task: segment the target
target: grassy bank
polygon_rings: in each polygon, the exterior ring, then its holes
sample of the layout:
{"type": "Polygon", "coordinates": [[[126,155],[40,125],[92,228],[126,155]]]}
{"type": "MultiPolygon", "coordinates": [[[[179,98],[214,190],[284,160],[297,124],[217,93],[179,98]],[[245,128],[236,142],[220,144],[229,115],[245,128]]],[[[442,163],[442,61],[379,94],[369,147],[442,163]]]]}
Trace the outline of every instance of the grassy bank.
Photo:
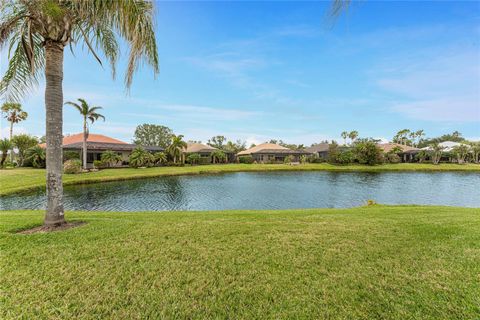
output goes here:
{"type": "MultiPolygon", "coordinates": [[[[171,167],[160,167],[141,169],[126,168],[118,169],[107,169],[95,172],[72,175],[64,175],[64,185],[91,183],[98,182],[133,179],[171,175],[197,174],[231,172],[266,171],[290,171],[294,170],[307,171],[363,171],[368,172],[395,171],[463,171],[480,172],[480,165],[476,164],[459,165],[455,164],[443,164],[439,165],[425,164],[404,163],[402,164],[389,164],[374,166],[353,165],[339,166],[327,164],[310,164],[294,166],[280,164],[276,165],[248,164],[211,165],[199,166],[171,167]]],[[[10,169],[0,170],[0,195],[4,195],[36,188],[43,188],[45,185],[45,170],[40,169],[22,168],[10,169]]]]}
{"type": "Polygon", "coordinates": [[[144,318],[245,318],[412,319],[476,319],[480,313],[480,209],[437,207],[389,207],[375,206],[366,208],[267,211],[119,213],[83,212],[67,213],[69,221],[81,220],[89,223],[79,228],[48,234],[20,235],[11,232],[41,223],[42,212],[0,212],[0,319],[27,318],[137,319],[144,318]]]}

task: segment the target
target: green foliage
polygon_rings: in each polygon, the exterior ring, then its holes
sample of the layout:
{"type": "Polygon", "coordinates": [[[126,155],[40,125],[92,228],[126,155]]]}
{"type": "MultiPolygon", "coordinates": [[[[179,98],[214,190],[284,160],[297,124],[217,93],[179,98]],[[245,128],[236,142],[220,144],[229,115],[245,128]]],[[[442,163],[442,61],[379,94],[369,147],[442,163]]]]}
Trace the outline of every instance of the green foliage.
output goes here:
{"type": "Polygon", "coordinates": [[[420,163],[424,162],[427,158],[429,154],[428,153],[426,150],[421,150],[415,155],[415,159],[420,163]]]}
{"type": "Polygon", "coordinates": [[[155,158],[152,154],[141,147],[138,147],[130,154],[129,159],[129,165],[134,168],[145,167],[153,166],[155,162],[155,158]]]}
{"type": "Polygon", "coordinates": [[[201,158],[200,154],[196,153],[192,153],[188,155],[186,159],[187,163],[194,165],[199,163],[199,162],[201,158]]]}
{"type": "Polygon", "coordinates": [[[67,174],[77,174],[81,172],[82,170],[82,163],[80,160],[76,159],[70,159],[72,160],[67,160],[64,164],[64,173],[67,174]]]}
{"type": "Polygon", "coordinates": [[[4,118],[13,125],[27,119],[28,115],[28,113],[22,110],[22,108],[21,104],[17,103],[9,103],[7,102],[2,105],[1,109],[0,109],[3,114],[4,112],[4,118]]]}
{"type": "Polygon", "coordinates": [[[21,134],[19,135],[15,135],[12,139],[13,146],[17,148],[18,150],[19,162],[19,166],[23,166],[26,154],[26,152],[28,149],[38,145],[38,141],[36,137],[25,134],[21,134]]]}
{"type": "Polygon", "coordinates": [[[109,167],[116,165],[117,163],[122,161],[122,156],[117,153],[110,150],[107,150],[101,154],[101,159],[102,163],[103,163],[109,167]]]}
{"type": "Polygon", "coordinates": [[[5,138],[0,140],[0,151],[2,152],[2,156],[0,162],[0,167],[3,167],[5,163],[8,153],[13,147],[13,146],[12,142],[8,139],[5,138]]]}
{"type": "Polygon", "coordinates": [[[329,145],[328,156],[327,160],[328,162],[333,164],[337,162],[337,159],[340,152],[338,145],[335,141],[332,141],[329,145]]]}
{"type": "Polygon", "coordinates": [[[160,125],[148,124],[143,124],[136,127],[134,135],[134,143],[138,145],[145,146],[158,146],[163,148],[167,148],[171,143],[173,135],[173,131],[169,128],[165,126],[160,125]]]}
{"type": "Polygon", "coordinates": [[[93,163],[93,165],[95,169],[99,169],[105,167],[105,163],[101,160],[94,160],[93,163]]]}
{"type": "Polygon", "coordinates": [[[167,155],[163,152],[157,152],[152,156],[154,156],[154,160],[156,165],[162,165],[166,163],[167,163],[168,159],[167,160],[167,155]]]}
{"type": "Polygon", "coordinates": [[[227,159],[227,157],[225,153],[222,151],[220,150],[216,150],[212,152],[211,155],[213,163],[225,163],[227,159]]]}
{"type": "MultiPolygon", "coordinates": [[[[295,158],[294,157],[293,155],[289,155],[284,158],[284,162],[285,164],[289,164],[293,162],[295,158]]],[[[274,162],[275,161],[271,162],[274,163],[274,162]]]]}
{"type": "Polygon", "coordinates": [[[183,139],[184,135],[177,135],[179,136],[172,135],[171,143],[167,148],[166,150],[168,154],[172,157],[174,163],[178,163],[176,162],[181,158],[183,151],[187,148],[187,144],[183,139]]]}
{"type": "Polygon", "coordinates": [[[45,162],[46,156],[45,149],[37,145],[31,148],[26,151],[26,159],[32,163],[33,167],[38,168],[44,168],[45,166],[45,162]]]}
{"type": "Polygon", "coordinates": [[[431,150],[432,148],[430,155],[432,159],[432,163],[435,164],[439,164],[440,161],[443,154],[443,152],[444,148],[438,143],[436,142],[430,145],[431,150]]]}
{"type": "Polygon", "coordinates": [[[352,151],[348,150],[344,151],[340,151],[339,154],[338,152],[335,159],[335,163],[342,164],[349,164],[354,162],[355,160],[355,156],[352,151]]]}
{"type": "Polygon", "coordinates": [[[469,148],[467,145],[461,144],[463,145],[455,146],[452,151],[455,156],[456,156],[457,160],[458,163],[461,164],[465,163],[466,158],[469,152],[469,148]]]}
{"type": "Polygon", "coordinates": [[[377,146],[375,142],[369,139],[363,139],[356,142],[353,147],[353,153],[358,162],[361,164],[373,165],[380,164],[384,161],[383,153],[381,149],[377,146]]]}
{"type": "Polygon", "coordinates": [[[399,155],[393,152],[392,152],[385,154],[386,160],[390,163],[397,163],[401,162],[401,159],[399,155]]]}
{"type": "Polygon", "coordinates": [[[225,136],[217,135],[219,136],[215,136],[208,140],[207,144],[213,147],[221,150],[224,149],[225,145],[224,144],[226,141],[227,140],[225,136]]]}
{"type": "Polygon", "coordinates": [[[254,162],[254,160],[252,156],[248,155],[244,156],[242,156],[238,157],[238,159],[239,163],[246,164],[253,164],[254,162]]]}
{"type": "Polygon", "coordinates": [[[76,159],[81,160],[80,157],[80,153],[77,151],[64,151],[63,155],[63,159],[64,161],[76,159]]]}
{"type": "Polygon", "coordinates": [[[232,154],[236,154],[239,152],[246,150],[246,142],[244,141],[238,140],[234,141],[236,142],[228,141],[224,147],[224,150],[227,151],[234,153],[232,154]]]}

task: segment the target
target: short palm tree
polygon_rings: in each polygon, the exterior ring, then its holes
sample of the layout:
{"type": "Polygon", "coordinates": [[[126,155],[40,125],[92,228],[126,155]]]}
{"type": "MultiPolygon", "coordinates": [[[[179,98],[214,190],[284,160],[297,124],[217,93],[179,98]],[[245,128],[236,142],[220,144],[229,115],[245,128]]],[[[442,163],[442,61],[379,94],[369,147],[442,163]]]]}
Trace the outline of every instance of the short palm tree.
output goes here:
{"type": "Polygon", "coordinates": [[[226,161],[226,155],[223,151],[219,150],[214,150],[211,155],[214,164],[215,163],[221,163],[226,161]]]}
{"type": "Polygon", "coordinates": [[[163,152],[157,152],[153,154],[155,160],[155,164],[159,165],[163,164],[167,162],[167,157],[165,153],[163,152]]]}
{"type": "Polygon", "coordinates": [[[77,103],[69,101],[64,103],[73,107],[79,111],[83,119],[83,136],[82,153],[82,157],[83,169],[87,170],[87,141],[89,133],[88,120],[92,124],[99,119],[103,119],[105,122],[105,117],[101,114],[96,112],[103,108],[99,106],[90,106],[83,98],[79,98],[77,103]]]}
{"type": "Polygon", "coordinates": [[[12,149],[13,145],[11,141],[8,139],[5,138],[0,140],[0,151],[2,152],[2,156],[0,162],[0,167],[4,167],[3,166],[6,160],[8,153],[8,151],[12,149]]]}
{"type": "Polygon", "coordinates": [[[140,167],[149,166],[154,163],[155,160],[153,155],[152,154],[141,147],[136,147],[138,148],[134,149],[130,155],[129,160],[129,165],[132,167],[136,168],[140,167]]]}
{"type": "Polygon", "coordinates": [[[107,150],[101,154],[101,160],[105,165],[106,163],[108,167],[113,166],[119,162],[122,161],[122,157],[117,153],[113,151],[109,150],[107,150]]]}
{"type": "Polygon", "coordinates": [[[45,153],[45,149],[37,145],[31,148],[26,151],[26,159],[30,160],[31,161],[33,166],[37,168],[41,168],[44,167],[45,163],[46,156],[45,153]]]}
{"type": "Polygon", "coordinates": [[[183,140],[184,135],[179,135],[177,136],[173,135],[172,138],[171,143],[167,148],[166,150],[168,153],[173,159],[174,163],[177,163],[177,159],[181,158],[183,154],[183,150],[187,147],[187,143],[183,140]]]}
{"type": "Polygon", "coordinates": [[[11,47],[11,54],[8,67],[0,83],[0,95],[9,101],[18,101],[36,85],[41,77],[45,76],[46,135],[47,153],[46,161],[47,171],[47,207],[44,224],[51,227],[65,223],[63,201],[62,172],[63,168],[62,151],[63,60],[65,47],[81,43],[85,44],[97,61],[102,62],[94,49],[101,50],[113,69],[111,74],[115,75],[115,66],[119,56],[118,37],[123,38],[130,49],[126,71],[125,84],[128,89],[132,82],[133,75],[140,63],[148,63],[158,74],[158,56],[153,23],[153,2],[145,0],[82,0],[10,0],[0,2],[0,47],[11,47]]]}

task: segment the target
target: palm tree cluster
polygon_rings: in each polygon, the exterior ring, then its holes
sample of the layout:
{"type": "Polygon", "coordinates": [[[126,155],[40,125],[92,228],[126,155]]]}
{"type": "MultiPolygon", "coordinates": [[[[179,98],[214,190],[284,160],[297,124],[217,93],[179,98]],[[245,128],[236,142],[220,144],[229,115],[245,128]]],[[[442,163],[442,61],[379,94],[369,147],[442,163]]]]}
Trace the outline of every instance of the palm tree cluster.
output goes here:
{"type": "Polygon", "coordinates": [[[5,0],[0,3],[0,47],[9,47],[9,65],[0,83],[0,95],[7,101],[18,101],[37,85],[41,77],[45,77],[46,136],[47,196],[47,208],[44,222],[46,226],[58,226],[65,222],[63,205],[62,162],[63,86],[63,68],[64,48],[68,46],[73,50],[75,45],[83,43],[97,60],[102,63],[96,51],[102,51],[112,69],[112,75],[115,76],[115,66],[120,53],[117,37],[123,38],[130,48],[125,77],[125,84],[128,89],[132,82],[133,76],[139,64],[145,62],[153,67],[154,72],[158,73],[158,56],[153,23],[153,5],[151,1],[135,0],[98,1],[94,0],[5,0]]]}

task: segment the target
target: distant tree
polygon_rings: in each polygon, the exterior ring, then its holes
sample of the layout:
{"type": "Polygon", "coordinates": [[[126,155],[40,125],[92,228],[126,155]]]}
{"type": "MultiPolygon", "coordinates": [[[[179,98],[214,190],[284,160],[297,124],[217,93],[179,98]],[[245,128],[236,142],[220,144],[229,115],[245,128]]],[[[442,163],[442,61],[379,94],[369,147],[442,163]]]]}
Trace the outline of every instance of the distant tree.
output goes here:
{"type": "Polygon", "coordinates": [[[136,147],[132,152],[129,157],[129,165],[134,168],[145,167],[153,165],[153,164],[155,160],[153,155],[142,147],[136,147]]]}
{"type": "Polygon", "coordinates": [[[219,150],[215,150],[211,155],[212,157],[213,163],[221,163],[225,162],[227,158],[225,153],[223,151],[219,150]]]}
{"type": "Polygon", "coordinates": [[[456,156],[457,160],[458,163],[461,164],[465,163],[466,158],[469,152],[469,147],[466,145],[462,144],[462,145],[455,146],[452,151],[455,156],[456,156]]]}
{"type": "Polygon", "coordinates": [[[143,124],[136,127],[134,135],[134,144],[145,146],[156,146],[161,147],[165,149],[171,144],[172,138],[174,136],[173,131],[169,128],[165,126],[161,125],[149,124],[143,124]]]}
{"type": "Polygon", "coordinates": [[[85,99],[80,98],[77,99],[79,103],[69,101],[64,104],[69,105],[75,108],[80,114],[82,118],[83,122],[83,130],[82,153],[82,157],[83,169],[86,170],[87,168],[87,141],[89,133],[88,120],[92,124],[99,119],[103,119],[105,122],[105,117],[101,114],[96,111],[103,109],[99,106],[91,106],[87,103],[85,99]]]}
{"type": "Polygon", "coordinates": [[[171,143],[167,148],[166,150],[169,155],[173,158],[173,162],[177,164],[177,159],[180,159],[183,153],[183,151],[187,146],[186,142],[183,141],[183,135],[177,135],[179,136],[172,135],[171,143]]]}
{"type": "Polygon", "coordinates": [[[229,141],[226,144],[224,150],[227,151],[237,154],[239,152],[246,150],[246,143],[245,141],[237,140],[235,142],[229,141]]]}
{"type": "Polygon", "coordinates": [[[7,121],[10,122],[10,141],[13,137],[13,128],[14,124],[16,124],[22,121],[27,119],[28,115],[28,113],[24,111],[23,110],[21,104],[17,103],[4,103],[1,108],[1,111],[7,121]]]}
{"type": "Polygon", "coordinates": [[[436,143],[442,143],[440,142],[450,141],[462,143],[466,143],[467,141],[463,138],[461,133],[457,131],[452,132],[454,133],[449,134],[445,134],[441,136],[428,139],[421,139],[418,144],[417,147],[421,148],[429,146],[436,143]]]}
{"type": "Polygon", "coordinates": [[[332,141],[329,145],[328,157],[327,161],[330,163],[336,163],[338,155],[340,152],[337,142],[332,140],[332,141]]]}
{"type": "Polygon", "coordinates": [[[357,139],[359,135],[358,131],[351,131],[348,135],[348,136],[351,140],[351,143],[354,143],[356,139],[357,139]]]}
{"type": "Polygon", "coordinates": [[[341,134],[341,136],[344,140],[344,145],[345,145],[347,144],[346,139],[348,138],[349,134],[347,131],[343,131],[341,134]]]}
{"type": "Polygon", "coordinates": [[[473,162],[478,163],[480,162],[480,142],[473,142],[471,143],[471,147],[473,162]]]}
{"type": "Polygon", "coordinates": [[[434,143],[430,146],[431,148],[431,153],[432,163],[435,164],[439,164],[441,158],[443,153],[444,147],[443,147],[438,143],[434,143]]]}
{"type": "Polygon", "coordinates": [[[39,138],[38,139],[40,144],[42,144],[46,143],[46,136],[44,136],[46,135],[42,136],[39,138]]]}
{"type": "Polygon", "coordinates": [[[38,145],[38,141],[36,137],[28,135],[29,134],[21,134],[19,135],[15,135],[11,140],[13,144],[18,150],[19,166],[23,166],[26,155],[26,151],[30,148],[34,147],[34,146],[38,145]]]}
{"type": "Polygon", "coordinates": [[[354,144],[353,151],[354,154],[359,163],[363,164],[372,165],[379,164],[383,162],[383,154],[382,150],[378,147],[376,143],[370,139],[363,139],[360,141],[358,141],[354,144]]]}
{"type": "Polygon", "coordinates": [[[122,157],[117,153],[111,150],[107,150],[101,154],[101,162],[105,164],[109,167],[116,165],[118,162],[122,161],[122,157]]]}
{"type": "Polygon", "coordinates": [[[225,146],[224,144],[227,140],[225,136],[217,135],[219,136],[215,136],[208,140],[207,144],[213,147],[218,149],[223,150],[225,146]]]}
{"type": "Polygon", "coordinates": [[[45,167],[45,163],[46,157],[45,149],[37,145],[27,150],[26,155],[26,159],[27,159],[32,162],[33,167],[38,168],[43,168],[45,167]]]}
{"type": "Polygon", "coordinates": [[[250,149],[256,146],[256,144],[254,143],[252,143],[249,148],[250,149]]]}
{"type": "Polygon", "coordinates": [[[415,157],[418,161],[420,163],[424,162],[427,158],[428,156],[428,152],[424,150],[420,150],[415,156],[415,157]]]}
{"type": "Polygon", "coordinates": [[[12,142],[8,139],[5,138],[0,140],[0,151],[2,152],[2,156],[0,162],[0,167],[4,167],[3,166],[6,160],[8,153],[13,147],[13,146],[12,142]]]}
{"type": "Polygon", "coordinates": [[[411,132],[409,129],[404,129],[399,131],[398,131],[396,135],[393,138],[393,142],[396,143],[404,145],[408,145],[412,143],[411,142],[408,138],[411,132]]]}

